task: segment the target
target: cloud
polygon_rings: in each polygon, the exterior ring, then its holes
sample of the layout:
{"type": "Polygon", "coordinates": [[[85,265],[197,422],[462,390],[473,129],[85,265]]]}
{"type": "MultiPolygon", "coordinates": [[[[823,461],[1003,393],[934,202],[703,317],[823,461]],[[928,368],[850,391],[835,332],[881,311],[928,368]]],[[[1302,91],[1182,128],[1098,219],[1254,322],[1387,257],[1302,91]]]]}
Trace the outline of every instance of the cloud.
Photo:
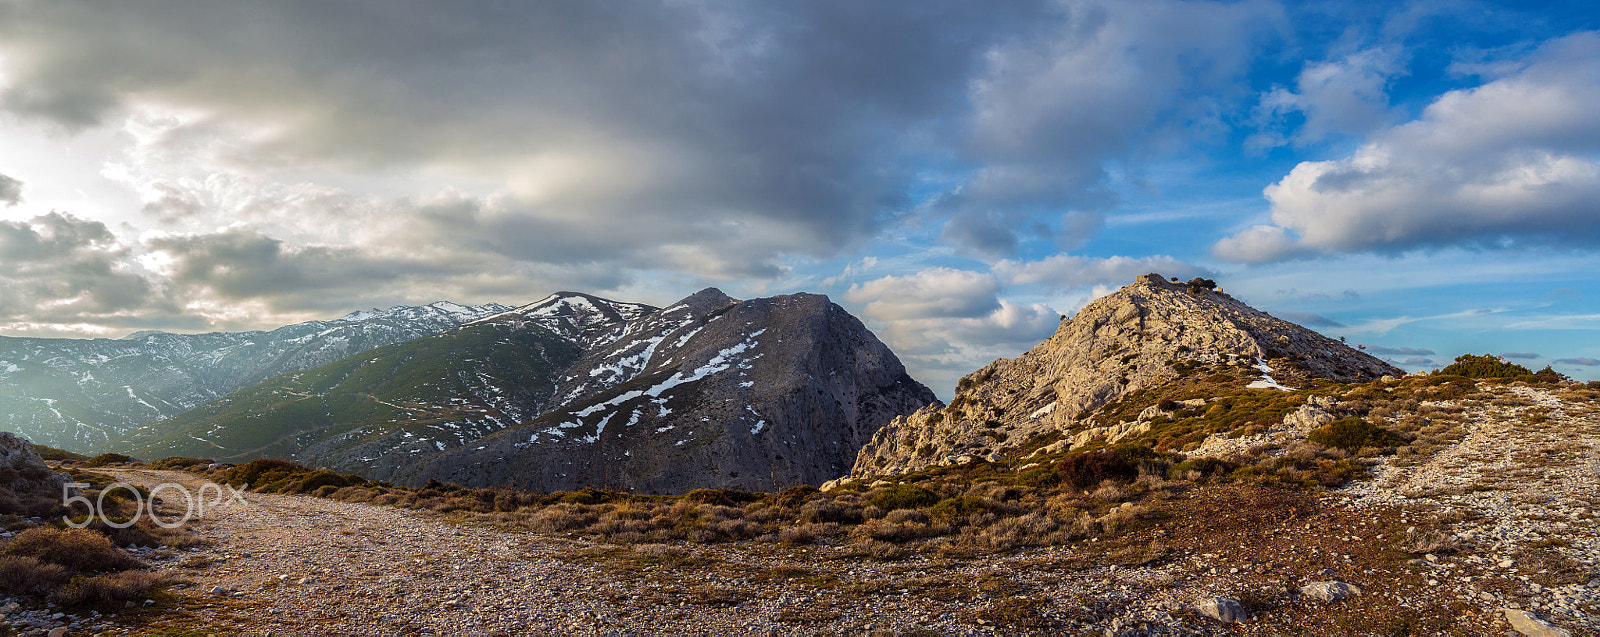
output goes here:
{"type": "Polygon", "coordinates": [[[1053,291],[1092,287],[1098,285],[1120,286],[1132,283],[1140,274],[1153,273],[1183,279],[1208,275],[1209,271],[1168,256],[1161,255],[1137,258],[1120,256],[1097,258],[1059,254],[1037,261],[1002,260],[991,267],[994,273],[1009,284],[1037,285],[1053,291]]]}
{"type": "Polygon", "coordinates": [[[971,83],[970,97],[974,110],[963,158],[973,167],[968,177],[933,205],[936,212],[949,215],[942,239],[977,254],[993,257],[1016,255],[1021,230],[1049,236],[1064,234],[1069,242],[1099,223],[1099,213],[1114,202],[1103,163],[1157,149],[1164,128],[1200,131],[1216,117],[1217,101],[1243,97],[1237,85],[1259,43],[1283,20],[1278,5],[1261,2],[1149,2],[1065,2],[1060,19],[1046,19],[1027,31],[1032,37],[1017,37],[986,51],[984,71],[971,83]],[[1030,222],[1045,216],[1053,225],[1058,214],[1076,212],[1060,230],[1030,222]]]}
{"type": "Polygon", "coordinates": [[[1557,364],[1583,366],[1600,366],[1600,359],[1585,357],[1579,357],[1577,358],[1565,358],[1557,359],[1553,362],[1557,364]]]}
{"type": "Polygon", "coordinates": [[[1431,365],[1435,364],[1432,359],[1425,357],[1412,357],[1404,360],[1402,364],[1411,365],[1431,365]]]}
{"type": "Polygon", "coordinates": [[[1293,136],[1293,141],[1298,144],[1317,142],[1336,134],[1366,134],[1387,123],[1389,117],[1388,86],[1392,78],[1403,71],[1398,47],[1374,47],[1356,51],[1338,59],[1306,64],[1297,78],[1295,90],[1280,86],[1262,94],[1254,113],[1255,120],[1268,129],[1247,138],[1246,146],[1257,150],[1282,145],[1288,141],[1280,130],[1289,113],[1300,113],[1305,119],[1293,136]]]}
{"type": "Polygon", "coordinates": [[[1525,243],[1600,246],[1600,217],[1593,212],[1600,193],[1600,108],[1600,34],[1585,32],[1549,41],[1521,62],[1520,69],[1474,88],[1450,91],[1434,100],[1418,119],[1377,132],[1346,159],[1302,162],[1264,192],[1272,207],[1272,225],[1259,225],[1217,242],[1212,251],[1218,258],[1247,262],[1273,261],[1316,254],[1371,251],[1389,253],[1418,248],[1463,245],[1491,248],[1525,243]]]}
{"type": "Polygon", "coordinates": [[[21,203],[22,182],[16,179],[0,173],[0,202],[9,207],[21,203]]]}
{"type": "Polygon", "coordinates": [[[85,220],[63,213],[52,213],[24,221],[0,221],[0,327],[55,323],[65,324],[126,323],[133,312],[149,308],[158,301],[156,292],[145,278],[125,267],[128,249],[103,223],[85,220]]]}
{"type": "Polygon", "coordinates": [[[917,378],[928,384],[940,395],[948,399],[956,381],[963,375],[1000,357],[1014,357],[1049,337],[1060,324],[1060,315],[1045,304],[1021,304],[1000,298],[995,309],[985,314],[970,317],[904,318],[887,321],[877,330],[917,378]]]}
{"type": "Polygon", "coordinates": [[[988,316],[1002,307],[996,297],[1001,286],[992,274],[938,267],[903,276],[888,276],[864,283],[852,285],[845,295],[847,301],[865,304],[865,316],[887,321],[921,318],[972,318],[988,316]]]}
{"type": "Polygon", "coordinates": [[[1526,352],[1506,352],[1498,355],[1503,358],[1514,359],[1537,359],[1541,357],[1539,354],[1526,352]]]}
{"type": "Polygon", "coordinates": [[[1307,327],[1343,327],[1344,324],[1324,316],[1312,313],[1287,311],[1272,312],[1278,318],[1307,327]]]}
{"type": "MultiPolygon", "coordinates": [[[[961,142],[970,81],[988,55],[1022,30],[1049,41],[1077,34],[1024,25],[1062,24],[1067,18],[1041,6],[987,7],[962,2],[745,4],[657,2],[444,6],[440,5],[187,3],[158,1],[94,8],[51,2],[0,5],[0,58],[7,63],[0,108],[74,131],[138,120],[148,153],[210,163],[199,181],[222,169],[292,179],[318,171],[335,171],[346,184],[407,178],[434,183],[461,183],[490,210],[462,221],[469,230],[563,233],[574,240],[520,241],[490,236],[488,248],[518,256],[552,247],[617,259],[620,267],[683,269],[695,275],[776,277],[786,254],[826,259],[846,252],[910,207],[905,195],[926,152],[946,152],[961,142]]],[[[148,214],[167,221],[212,217],[205,204],[168,179],[149,186],[148,214]]]]}
{"type": "Polygon", "coordinates": [[[1423,348],[1413,348],[1409,347],[1393,348],[1378,346],[1368,346],[1366,350],[1369,354],[1390,356],[1403,355],[1433,355],[1437,352],[1423,348]]]}

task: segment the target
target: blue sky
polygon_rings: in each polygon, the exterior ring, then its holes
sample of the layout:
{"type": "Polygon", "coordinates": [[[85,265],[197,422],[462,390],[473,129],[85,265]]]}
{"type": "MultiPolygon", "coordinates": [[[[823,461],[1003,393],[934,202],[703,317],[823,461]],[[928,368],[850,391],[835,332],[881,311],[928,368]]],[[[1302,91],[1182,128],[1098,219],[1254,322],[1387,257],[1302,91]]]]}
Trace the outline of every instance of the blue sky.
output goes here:
{"type": "Polygon", "coordinates": [[[376,306],[434,301],[523,303],[562,288],[663,305],[710,284],[742,297],[802,291],[825,293],[867,321],[918,377],[946,397],[957,377],[999,356],[1014,356],[1051,334],[1060,317],[1146,272],[1215,278],[1227,292],[1272,313],[1363,345],[1410,370],[1429,369],[1462,353],[1496,353],[1586,379],[1600,377],[1600,298],[1600,12],[1585,3],[1420,2],[1400,4],[1229,2],[556,3],[529,5],[124,2],[114,5],[0,0],[0,335],[117,337],[136,330],[200,331],[263,328],[376,306]]]}

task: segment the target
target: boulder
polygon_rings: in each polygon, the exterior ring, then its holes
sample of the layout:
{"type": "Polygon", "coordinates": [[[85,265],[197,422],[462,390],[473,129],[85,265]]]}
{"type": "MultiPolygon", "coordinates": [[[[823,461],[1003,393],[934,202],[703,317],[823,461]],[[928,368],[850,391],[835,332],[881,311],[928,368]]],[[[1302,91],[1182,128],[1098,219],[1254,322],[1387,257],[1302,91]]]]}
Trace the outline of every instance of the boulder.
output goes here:
{"type": "Polygon", "coordinates": [[[1361,588],[1352,584],[1335,581],[1323,581],[1319,582],[1313,582],[1298,589],[1302,595],[1325,602],[1333,602],[1361,592],[1361,588]]]}
{"type": "Polygon", "coordinates": [[[63,486],[71,480],[69,474],[53,472],[35,450],[29,441],[8,432],[0,432],[0,514],[9,513],[30,516],[44,515],[62,500],[63,486]]]}
{"type": "Polygon", "coordinates": [[[1500,609],[1514,630],[1528,637],[1572,637],[1572,632],[1553,625],[1540,619],[1532,613],[1517,609],[1500,609]]]}
{"type": "Polygon", "coordinates": [[[1196,610],[1206,616],[1227,623],[1234,623],[1248,619],[1248,614],[1238,600],[1227,598],[1206,598],[1195,604],[1196,610]]]}

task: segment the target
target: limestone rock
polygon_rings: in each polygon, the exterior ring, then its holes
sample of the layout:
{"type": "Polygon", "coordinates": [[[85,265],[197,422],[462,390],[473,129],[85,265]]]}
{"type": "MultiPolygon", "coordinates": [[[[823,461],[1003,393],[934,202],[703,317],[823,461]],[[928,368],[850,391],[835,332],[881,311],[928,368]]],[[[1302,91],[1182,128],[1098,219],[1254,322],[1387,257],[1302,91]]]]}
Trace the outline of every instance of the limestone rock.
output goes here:
{"type": "Polygon", "coordinates": [[[1302,595],[1325,602],[1333,602],[1361,592],[1360,587],[1347,583],[1335,581],[1321,581],[1308,584],[1299,589],[1302,595]]]}
{"type": "Polygon", "coordinates": [[[53,504],[60,502],[63,485],[70,481],[69,474],[52,472],[35,450],[30,442],[9,432],[0,432],[0,482],[0,514],[41,515],[50,510],[53,504]]]}
{"type": "Polygon", "coordinates": [[[1234,623],[1248,619],[1248,614],[1238,600],[1227,598],[1208,598],[1195,603],[1195,609],[1202,614],[1222,622],[1234,623]]]}
{"type": "MultiPolygon", "coordinates": [[[[1260,312],[1221,292],[1169,282],[1158,274],[1141,275],[1137,282],[1093,302],[1061,325],[1052,337],[1015,359],[1000,359],[962,378],[949,406],[931,405],[897,418],[879,430],[857,456],[851,475],[858,478],[915,471],[962,455],[989,456],[1042,433],[1061,432],[1066,440],[1095,427],[1119,427],[1121,423],[1093,423],[1088,413],[1131,392],[1175,379],[1174,362],[1253,364],[1257,360],[1268,361],[1277,380],[1289,385],[1318,376],[1346,383],[1402,373],[1394,367],[1315,332],[1260,312]],[[1004,441],[992,434],[1004,431],[1004,441]]],[[[1324,416],[1308,409],[1302,418],[1317,420],[1324,416]]],[[[1138,419],[1147,423],[1159,413],[1147,411],[1138,419]]]]}
{"type": "Polygon", "coordinates": [[[1530,612],[1516,609],[1500,609],[1514,630],[1528,637],[1571,637],[1572,633],[1542,620],[1530,612]]]}

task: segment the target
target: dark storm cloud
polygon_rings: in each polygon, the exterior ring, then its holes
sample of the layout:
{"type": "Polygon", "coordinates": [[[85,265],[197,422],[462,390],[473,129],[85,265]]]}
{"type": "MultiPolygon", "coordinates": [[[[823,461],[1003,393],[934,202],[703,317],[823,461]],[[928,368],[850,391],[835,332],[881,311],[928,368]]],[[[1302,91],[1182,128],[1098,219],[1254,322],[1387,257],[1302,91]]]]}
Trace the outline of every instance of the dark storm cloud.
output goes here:
{"type": "Polygon", "coordinates": [[[13,206],[21,202],[22,182],[16,179],[0,173],[0,202],[8,206],[13,206]]]}
{"type": "Polygon", "coordinates": [[[263,300],[275,309],[342,308],[376,285],[396,283],[412,277],[445,276],[462,274],[466,261],[456,268],[414,259],[377,257],[354,249],[318,246],[292,247],[279,240],[253,231],[234,230],[215,234],[161,237],[146,241],[146,247],[171,259],[169,280],[182,290],[207,290],[221,299],[233,301],[252,299],[263,300]]]}
{"type": "MultiPolygon", "coordinates": [[[[173,145],[194,129],[270,131],[228,151],[228,161],[257,170],[278,166],[373,170],[425,165],[441,173],[495,180],[524,205],[508,206],[484,230],[510,226],[533,232],[611,233],[639,217],[670,233],[615,233],[621,251],[667,239],[704,251],[730,239],[752,245],[716,267],[723,271],[771,277],[775,252],[827,256],[847,248],[905,208],[904,193],[922,140],[947,138],[955,126],[944,117],[965,111],[967,80],[1000,34],[1021,32],[1038,9],[1029,4],[811,2],[784,4],[615,2],[399,5],[375,2],[183,3],[145,1],[92,6],[69,2],[20,3],[0,10],[0,49],[16,71],[0,102],[15,113],[48,119],[70,129],[107,123],[134,100],[197,110],[199,118],[164,134],[173,145]]],[[[666,250],[648,265],[675,269],[683,251],[666,250]]],[[[160,205],[150,212],[165,216],[193,214],[189,207],[160,205]]],[[[178,194],[162,201],[185,204],[178,194]]]]}
{"type": "MultiPolygon", "coordinates": [[[[71,130],[102,125],[143,104],[189,113],[187,122],[163,131],[156,143],[184,149],[211,134],[234,134],[224,159],[243,170],[388,171],[422,168],[433,175],[490,182],[507,197],[492,215],[475,215],[454,233],[493,232],[477,239],[517,263],[567,249],[624,266],[761,278],[775,276],[783,255],[831,256],[850,249],[913,208],[906,195],[931,157],[948,159],[957,181],[930,210],[950,243],[990,256],[1014,253],[1018,229],[1073,245],[1098,229],[1100,211],[1111,202],[1103,162],[1150,150],[1161,131],[1215,118],[1216,103],[1178,98],[1197,90],[1227,95],[1258,37],[1280,19],[1275,5],[1264,3],[849,2],[762,3],[596,2],[420,5],[379,2],[186,3],[148,0],[118,3],[24,2],[0,5],[0,51],[10,72],[0,106],[71,130]]],[[[195,217],[194,198],[171,191],[146,211],[164,220],[195,217]]]]}
{"type": "Polygon", "coordinates": [[[61,213],[49,213],[24,222],[0,222],[0,323],[82,322],[103,320],[113,315],[143,308],[151,303],[152,289],[145,279],[120,267],[128,252],[103,223],[85,220],[61,213]]]}

